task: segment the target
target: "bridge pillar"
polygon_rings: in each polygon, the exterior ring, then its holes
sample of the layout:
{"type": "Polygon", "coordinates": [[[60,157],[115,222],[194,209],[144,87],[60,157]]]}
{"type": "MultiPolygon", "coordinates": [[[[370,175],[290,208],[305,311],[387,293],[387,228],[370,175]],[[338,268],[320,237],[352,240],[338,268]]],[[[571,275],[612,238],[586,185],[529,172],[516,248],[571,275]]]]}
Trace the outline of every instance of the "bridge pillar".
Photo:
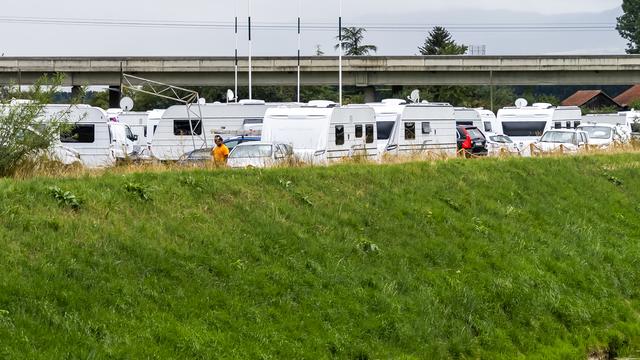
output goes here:
{"type": "Polygon", "coordinates": [[[109,107],[112,108],[119,108],[120,106],[121,94],[121,90],[119,85],[110,85],[109,88],[109,107]]]}
{"type": "Polygon", "coordinates": [[[78,101],[83,99],[79,99],[80,96],[82,92],[82,87],[77,85],[71,87],[71,96],[73,100],[77,100],[78,101]]]}
{"type": "Polygon", "coordinates": [[[368,86],[364,88],[364,102],[367,103],[376,102],[376,90],[375,86],[368,86]]]}

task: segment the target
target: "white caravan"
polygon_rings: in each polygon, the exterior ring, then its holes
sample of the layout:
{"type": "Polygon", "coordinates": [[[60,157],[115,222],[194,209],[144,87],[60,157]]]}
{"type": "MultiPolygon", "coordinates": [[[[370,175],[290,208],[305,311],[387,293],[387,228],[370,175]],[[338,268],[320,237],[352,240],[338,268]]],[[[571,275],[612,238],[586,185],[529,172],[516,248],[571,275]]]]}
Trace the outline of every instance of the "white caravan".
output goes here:
{"type": "Polygon", "coordinates": [[[455,109],[455,115],[456,125],[474,126],[484,132],[483,121],[479,113],[476,109],[457,107],[455,109]]]}
{"type": "Polygon", "coordinates": [[[385,149],[385,153],[396,155],[405,155],[417,153],[429,153],[439,155],[448,155],[455,156],[457,149],[455,109],[449,104],[443,103],[423,103],[419,104],[411,104],[404,106],[385,149]]]}
{"type": "Polygon", "coordinates": [[[486,133],[491,133],[501,135],[503,135],[503,130],[501,124],[497,121],[497,117],[493,111],[481,108],[479,108],[474,110],[476,110],[480,116],[483,125],[481,128],[482,131],[486,133]]]}
{"type": "Polygon", "coordinates": [[[296,107],[280,107],[268,109],[265,116],[262,132],[262,141],[269,143],[280,143],[290,145],[295,153],[301,160],[313,163],[323,163],[357,155],[361,155],[376,159],[378,153],[376,141],[376,126],[375,113],[371,107],[354,105],[338,107],[319,102],[312,102],[308,105],[296,107]]]}
{"type": "Polygon", "coordinates": [[[60,141],[54,150],[54,154],[63,162],[68,164],[79,160],[84,166],[92,168],[111,166],[115,164],[116,159],[114,155],[107,114],[104,110],[86,105],[48,105],[43,108],[43,121],[57,121],[64,120],[71,124],[69,129],[64,133],[60,135],[60,141]],[[68,154],[76,153],[76,159],[68,154]]]}
{"type": "Polygon", "coordinates": [[[588,123],[607,124],[624,127],[627,132],[632,133],[633,125],[637,123],[637,120],[640,114],[639,114],[634,111],[626,111],[610,114],[592,114],[584,115],[582,121],[584,123],[588,123]]]}
{"type": "Polygon", "coordinates": [[[388,145],[394,130],[402,114],[407,103],[405,100],[399,99],[386,99],[379,103],[368,103],[367,105],[374,109],[376,118],[377,142],[378,153],[382,154],[388,145]]]}
{"type": "Polygon", "coordinates": [[[122,112],[117,117],[117,122],[125,124],[129,126],[134,135],[138,136],[138,143],[140,144],[140,148],[138,152],[140,154],[148,155],[150,149],[154,134],[159,124],[165,110],[151,110],[153,111],[141,112],[122,112]]]}
{"type": "Polygon", "coordinates": [[[212,146],[215,134],[222,134],[235,131],[255,131],[263,121],[264,115],[267,108],[275,105],[268,105],[263,101],[254,100],[250,101],[244,100],[238,103],[230,103],[226,104],[218,103],[198,105],[191,105],[190,112],[185,105],[172,106],[164,112],[155,132],[151,145],[151,152],[152,156],[162,161],[178,161],[183,154],[194,150],[212,146]]]}
{"type": "Polygon", "coordinates": [[[582,113],[580,108],[576,106],[561,106],[555,107],[550,104],[542,103],[537,103],[530,106],[510,107],[506,107],[498,111],[497,118],[504,134],[510,137],[523,151],[523,155],[530,155],[529,145],[539,140],[546,131],[554,129],[574,129],[582,123],[582,113]]]}

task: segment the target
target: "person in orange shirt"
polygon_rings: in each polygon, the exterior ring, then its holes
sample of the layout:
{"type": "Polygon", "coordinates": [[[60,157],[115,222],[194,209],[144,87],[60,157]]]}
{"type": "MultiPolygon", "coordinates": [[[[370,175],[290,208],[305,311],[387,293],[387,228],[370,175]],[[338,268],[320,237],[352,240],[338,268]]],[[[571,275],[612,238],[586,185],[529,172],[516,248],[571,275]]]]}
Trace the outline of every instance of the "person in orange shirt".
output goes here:
{"type": "Polygon", "coordinates": [[[214,163],[218,166],[225,166],[230,152],[226,145],[225,145],[222,136],[216,135],[214,139],[216,145],[212,151],[212,155],[214,163]]]}

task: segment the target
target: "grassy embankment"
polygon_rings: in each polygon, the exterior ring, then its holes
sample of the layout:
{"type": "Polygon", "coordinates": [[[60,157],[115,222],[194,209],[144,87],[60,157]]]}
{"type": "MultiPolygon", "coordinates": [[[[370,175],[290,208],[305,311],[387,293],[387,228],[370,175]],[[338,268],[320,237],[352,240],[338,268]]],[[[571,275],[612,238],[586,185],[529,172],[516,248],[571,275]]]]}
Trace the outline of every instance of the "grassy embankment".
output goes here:
{"type": "Polygon", "coordinates": [[[115,175],[70,179],[0,180],[0,358],[267,358],[412,359],[466,357],[475,358],[585,358],[592,352],[637,356],[640,349],[640,154],[608,156],[439,162],[378,166],[362,165],[259,171],[202,171],[115,175]]]}

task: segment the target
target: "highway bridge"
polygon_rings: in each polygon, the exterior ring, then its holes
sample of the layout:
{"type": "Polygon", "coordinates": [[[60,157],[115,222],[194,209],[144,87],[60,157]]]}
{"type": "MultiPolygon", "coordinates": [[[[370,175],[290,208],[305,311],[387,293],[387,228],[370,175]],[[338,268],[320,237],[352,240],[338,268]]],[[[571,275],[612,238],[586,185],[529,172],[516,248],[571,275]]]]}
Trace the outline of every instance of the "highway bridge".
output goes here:
{"type": "MultiPolygon", "coordinates": [[[[628,55],[612,55],[586,56],[384,56],[343,57],[344,85],[373,89],[377,86],[468,85],[625,85],[640,83],[640,56],[628,55]]],[[[31,84],[44,74],[65,73],[65,86],[104,85],[119,87],[122,72],[177,86],[234,86],[234,57],[100,57],[16,58],[0,57],[0,84],[31,84]]],[[[294,57],[254,57],[253,62],[253,86],[284,85],[295,85],[298,59],[294,57]]],[[[322,85],[338,85],[338,57],[301,57],[301,76],[303,86],[322,85]]],[[[248,58],[240,58],[239,63],[239,76],[240,86],[248,86],[248,58]]]]}

